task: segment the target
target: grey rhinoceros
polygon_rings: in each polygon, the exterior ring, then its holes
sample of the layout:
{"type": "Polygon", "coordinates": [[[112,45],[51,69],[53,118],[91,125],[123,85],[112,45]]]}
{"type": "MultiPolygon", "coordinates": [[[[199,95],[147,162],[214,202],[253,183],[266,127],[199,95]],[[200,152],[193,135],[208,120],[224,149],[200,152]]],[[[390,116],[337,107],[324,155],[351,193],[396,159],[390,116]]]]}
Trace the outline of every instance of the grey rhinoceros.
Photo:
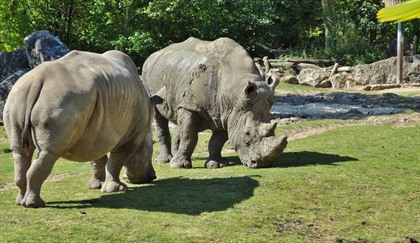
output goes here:
{"type": "Polygon", "coordinates": [[[209,129],[213,132],[208,145],[209,157],[205,164],[206,168],[219,168],[227,164],[220,154],[225,142],[229,140],[243,164],[251,168],[272,166],[273,162],[280,156],[287,144],[287,136],[275,137],[276,122],[270,123],[270,110],[274,100],[275,87],[279,82],[264,82],[252,59],[243,47],[229,38],[221,38],[212,42],[204,41],[192,37],[183,42],[174,44],[152,54],[145,62],[142,69],[142,78],[145,86],[149,93],[153,93],[166,86],[165,102],[156,106],[155,118],[157,135],[160,145],[160,153],[157,159],[158,163],[170,162],[171,166],[175,168],[192,168],[191,157],[198,140],[198,132],[209,129]],[[168,126],[168,121],[177,124],[171,150],[171,141],[168,126]]]}
{"type": "Polygon", "coordinates": [[[72,51],[61,59],[41,64],[20,78],[13,87],[5,104],[4,117],[4,124],[15,162],[15,182],[19,189],[16,203],[29,207],[44,207],[45,203],[40,196],[41,186],[50,173],[56,160],[60,157],[75,161],[92,161],[93,175],[88,185],[91,188],[101,188],[101,192],[112,192],[126,190],[127,186],[118,179],[123,165],[126,172],[124,177],[128,182],[137,183],[149,182],[156,178],[155,172],[151,162],[153,141],[151,125],[154,109],[153,103],[157,103],[163,100],[156,96],[150,98],[140,80],[135,64],[128,56],[118,51],[111,51],[101,54],[77,51],[72,51]],[[38,151],[35,161],[31,162],[35,147],[38,151]],[[109,160],[106,154],[110,152],[109,160]]]}

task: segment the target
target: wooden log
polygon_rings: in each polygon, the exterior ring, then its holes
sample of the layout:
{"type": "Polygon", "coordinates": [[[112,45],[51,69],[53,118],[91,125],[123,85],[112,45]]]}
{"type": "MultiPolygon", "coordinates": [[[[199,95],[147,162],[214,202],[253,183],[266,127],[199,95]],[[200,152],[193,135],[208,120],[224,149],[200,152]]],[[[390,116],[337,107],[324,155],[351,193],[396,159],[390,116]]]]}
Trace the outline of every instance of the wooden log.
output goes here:
{"type": "Polygon", "coordinates": [[[301,68],[299,69],[307,68],[322,69],[322,67],[320,67],[314,64],[304,63],[297,63],[287,62],[283,62],[281,63],[270,63],[272,67],[280,67],[297,68],[301,68]]]}
{"type": "Polygon", "coordinates": [[[327,59],[288,59],[286,60],[287,62],[300,63],[318,64],[321,65],[331,65],[335,62],[334,61],[327,59]]]}
{"type": "Polygon", "coordinates": [[[399,84],[376,84],[374,85],[368,85],[363,88],[363,90],[368,91],[377,91],[387,89],[397,88],[401,88],[401,85],[399,84]]]}
{"type": "Polygon", "coordinates": [[[343,67],[339,67],[337,70],[337,72],[352,72],[353,70],[353,68],[349,66],[345,66],[343,67]]]}
{"type": "Polygon", "coordinates": [[[271,68],[270,62],[268,61],[268,57],[266,56],[264,56],[263,61],[265,69],[265,72],[268,73],[271,68]]]}
{"type": "Polygon", "coordinates": [[[339,65],[338,63],[335,63],[330,75],[330,78],[337,72],[339,65]]]}

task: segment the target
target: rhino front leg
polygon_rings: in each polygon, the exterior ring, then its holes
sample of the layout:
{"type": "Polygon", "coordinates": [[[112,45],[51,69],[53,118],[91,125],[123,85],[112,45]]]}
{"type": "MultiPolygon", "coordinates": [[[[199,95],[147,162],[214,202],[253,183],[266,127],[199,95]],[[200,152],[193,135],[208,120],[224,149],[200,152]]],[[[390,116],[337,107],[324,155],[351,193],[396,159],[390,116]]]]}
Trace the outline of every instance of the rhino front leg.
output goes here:
{"type": "Polygon", "coordinates": [[[50,174],[54,164],[58,158],[55,154],[48,151],[40,151],[37,157],[31,165],[27,173],[27,190],[24,197],[21,202],[21,205],[28,207],[45,207],[45,202],[41,199],[40,194],[41,187],[43,183],[47,178],[50,174]]]}
{"type": "Polygon", "coordinates": [[[88,183],[88,188],[91,189],[100,189],[105,180],[106,174],[106,168],[105,170],[106,163],[108,159],[107,155],[104,155],[103,157],[97,160],[92,161],[91,164],[93,174],[89,182],[88,183]]]}
{"type": "Polygon", "coordinates": [[[213,132],[208,145],[209,157],[205,164],[206,169],[207,168],[221,168],[229,164],[228,163],[225,159],[222,158],[221,153],[222,149],[224,145],[228,139],[228,135],[226,131],[221,131],[219,132],[213,132]]]}
{"type": "Polygon", "coordinates": [[[178,109],[178,125],[177,127],[179,135],[179,146],[177,151],[173,158],[171,159],[170,163],[173,168],[192,168],[191,157],[197,143],[198,139],[198,131],[199,119],[198,114],[195,113],[182,108],[178,109]]]}
{"type": "Polygon", "coordinates": [[[180,141],[179,132],[177,128],[176,127],[173,131],[172,138],[172,145],[171,152],[174,156],[176,154],[179,148],[180,141]]]}
{"type": "Polygon", "coordinates": [[[154,114],[156,125],[156,134],[160,145],[160,149],[159,154],[156,160],[157,163],[168,163],[172,158],[173,157],[171,153],[171,138],[168,125],[168,120],[161,115],[159,111],[155,108],[155,116],[154,114]]]}
{"type": "Polygon", "coordinates": [[[27,188],[27,180],[26,175],[31,165],[31,161],[34,150],[33,146],[29,151],[28,154],[26,152],[22,151],[13,151],[14,165],[14,180],[19,190],[18,194],[16,198],[16,205],[21,205],[22,201],[24,198],[27,188]]]}
{"type": "Polygon", "coordinates": [[[126,154],[120,153],[112,152],[106,164],[106,173],[105,180],[101,188],[101,192],[106,193],[122,191],[127,191],[127,187],[125,184],[121,182],[119,178],[120,172],[124,164],[124,160],[126,160],[126,154]]]}

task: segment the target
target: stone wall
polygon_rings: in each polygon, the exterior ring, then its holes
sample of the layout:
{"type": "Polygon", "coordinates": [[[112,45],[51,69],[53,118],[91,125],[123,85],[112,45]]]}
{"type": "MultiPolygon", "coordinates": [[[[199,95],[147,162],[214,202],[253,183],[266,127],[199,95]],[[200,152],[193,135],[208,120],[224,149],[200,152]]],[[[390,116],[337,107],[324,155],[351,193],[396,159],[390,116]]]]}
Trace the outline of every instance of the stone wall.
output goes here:
{"type": "MultiPolygon", "coordinates": [[[[344,71],[340,71],[340,67],[337,72],[332,74],[332,68],[306,68],[302,69],[297,77],[299,84],[317,87],[323,87],[342,88],[360,85],[391,84],[396,84],[397,74],[396,57],[392,57],[387,59],[369,64],[359,65],[352,67],[343,68],[344,71]]],[[[402,83],[410,84],[415,83],[420,83],[420,55],[416,55],[412,56],[408,56],[404,57],[403,70],[403,78],[402,83]]]]}

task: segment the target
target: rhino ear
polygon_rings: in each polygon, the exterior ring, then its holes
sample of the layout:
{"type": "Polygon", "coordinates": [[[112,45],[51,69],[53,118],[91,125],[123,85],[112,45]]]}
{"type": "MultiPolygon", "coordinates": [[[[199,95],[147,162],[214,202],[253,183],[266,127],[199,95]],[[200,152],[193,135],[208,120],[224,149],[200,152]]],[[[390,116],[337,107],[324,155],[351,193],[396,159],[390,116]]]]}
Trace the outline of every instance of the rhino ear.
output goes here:
{"type": "Polygon", "coordinates": [[[162,88],[155,94],[149,98],[150,100],[153,105],[161,104],[163,102],[166,95],[166,86],[165,86],[162,88]]]}
{"type": "Polygon", "coordinates": [[[248,84],[244,90],[244,92],[247,97],[251,97],[251,96],[255,95],[256,92],[258,87],[257,86],[255,83],[248,81],[248,84]]]}
{"type": "Polygon", "coordinates": [[[268,74],[267,83],[270,88],[270,89],[274,94],[276,86],[280,83],[280,74],[279,72],[272,69],[271,68],[268,74]]]}

